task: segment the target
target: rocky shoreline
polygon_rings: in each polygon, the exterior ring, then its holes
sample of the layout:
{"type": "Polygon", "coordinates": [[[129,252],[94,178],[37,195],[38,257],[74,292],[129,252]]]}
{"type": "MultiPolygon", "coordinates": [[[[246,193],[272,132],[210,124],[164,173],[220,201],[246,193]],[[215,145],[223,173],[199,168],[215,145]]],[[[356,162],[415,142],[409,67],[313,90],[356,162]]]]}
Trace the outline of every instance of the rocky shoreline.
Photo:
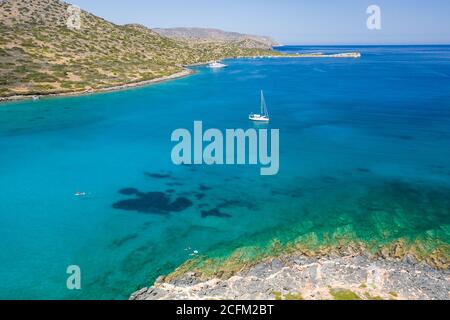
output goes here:
{"type": "Polygon", "coordinates": [[[191,75],[195,73],[195,71],[190,69],[185,68],[184,70],[168,76],[153,79],[149,80],[127,83],[120,85],[109,87],[97,89],[92,89],[81,91],[58,93],[47,94],[31,95],[18,95],[6,97],[0,97],[0,102],[7,102],[33,99],[35,97],[39,98],[50,97],[61,97],[78,96],[97,93],[117,91],[148,85],[181,78],[191,75]]]}
{"type": "Polygon", "coordinates": [[[248,268],[244,269],[232,276],[225,279],[218,277],[209,280],[205,280],[202,275],[194,272],[188,272],[173,278],[160,277],[152,287],[143,289],[136,292],[129,298],[133,300],[209,300],[213,299],[240,300],[379,300],[450,300],[450,270],[440,270],[430,267],[426,262],[418,262],[413,256],[407,255],[401,260],[397,259],[375,258],[367,255],[348,255],[344,256],[332,255],[324,257],[312,257],[302,254],[290,254],[274,258],[268,259],[248,268]]]}

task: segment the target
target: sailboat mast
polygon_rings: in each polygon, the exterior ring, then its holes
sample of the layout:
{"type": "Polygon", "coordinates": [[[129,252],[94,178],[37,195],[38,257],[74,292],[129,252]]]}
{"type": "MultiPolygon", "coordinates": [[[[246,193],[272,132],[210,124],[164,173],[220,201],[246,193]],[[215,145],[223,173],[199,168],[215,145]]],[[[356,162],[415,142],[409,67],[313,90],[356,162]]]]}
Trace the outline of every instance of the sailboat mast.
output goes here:
{"type": "Polygon", "coordinates": [[[268,116],[268,113],[266,104],[264,96],[263,90],[261,90],[261,115],[266,116],[268,116]]]}
{"type": "Polygon", "coordinates": [[[265,102],[263,90],[261,90],[261,115],[265,115],[265,102]]]}

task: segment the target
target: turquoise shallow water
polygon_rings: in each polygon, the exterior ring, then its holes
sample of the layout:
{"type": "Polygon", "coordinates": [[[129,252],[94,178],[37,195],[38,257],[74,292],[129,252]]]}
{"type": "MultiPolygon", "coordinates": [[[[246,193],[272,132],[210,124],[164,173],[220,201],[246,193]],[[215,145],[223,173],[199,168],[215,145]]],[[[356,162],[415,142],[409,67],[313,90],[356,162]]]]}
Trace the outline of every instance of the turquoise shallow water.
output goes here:
{"type": "Polygon", "coordinates": [[[55,98],[0,105],[0,298],[125,299],[133,291],[152,282],[158,275],[167,273],[188,259],[193,249],[205,254],[225,254],[238,247],[264,243],[275,237],[288,241],[311,232],[348,233],[359,239],[389,241],[402,237],[440,240],[449,244],[450,221],[450,46],[422,46],[418,47],[282,47],[282,51],[340,52],[357,50],[363,53],[362,59],[243,59],[226,61],[230,68],[215,71],[199,66],[194,76],[155,85],[118,92],[66,98],[55,98]],[[201,120],[207,128],[249,128],[248,114],[259,109],[259,89],[264,89],[272,119],[270,128],[279,128],[281,138],[280,173],[273,177],[260,177],[258,167],[242,166],[223,167],[189,166],[176,167],[172,164],[170,134],[176,128],[193,128],[193,120],[201,120]],[[75,292],[66,290],[66,267],[75,264],[82,269],[82,290],[75,292]],[[154,208],[143,213],[132,210],[143,204],[154,208]],[[76,191],[88,192],[87,198],[74,197],[76,191]],[[220,216],[204,216],[218,211],[220,216]]]}

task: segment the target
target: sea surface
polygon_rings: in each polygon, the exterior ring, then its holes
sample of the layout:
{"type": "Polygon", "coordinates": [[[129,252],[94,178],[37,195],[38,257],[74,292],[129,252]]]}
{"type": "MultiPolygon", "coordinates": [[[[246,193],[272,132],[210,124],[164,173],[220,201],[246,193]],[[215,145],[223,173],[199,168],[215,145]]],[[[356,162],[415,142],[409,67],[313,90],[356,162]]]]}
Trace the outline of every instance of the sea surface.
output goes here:
{"type": "Polygon", "coordinates": [[[450,46],[304,47],[277,47],[284,52],[315,52],[332,53],[361,51],[362,59],[305,58],[301,59],[247,59],[227,60],[228,68],[219,70],[197,67],[195,75],[159,84],[116,92],[0,104],[0,299],[126,299],[135,290],[150,285],[160,275],[168,273],[194,255],[227,255],[238,247],[264,245],[275,239],[285,242],[312,235],[318,239],[345,236],[364,241],[390,242],[399,239],[420,240],[429,244],[450,242],[450,46]],[[193,129],[193,121],[202,120],[204,128],[252,128],[247,115],[259,110],[259,93],[263,88],[272,120],[268,127],[280,130],[280,173],[275,176],[260,176],[259,166],[174,166],[171,160],[171,133],[178,128],[193,129]],[[81,267],[81,290],[69,291],[66,286],[67,268],[70,264],[81,267]],[[76,192],[87,194],[78,198],[76,192]]]}

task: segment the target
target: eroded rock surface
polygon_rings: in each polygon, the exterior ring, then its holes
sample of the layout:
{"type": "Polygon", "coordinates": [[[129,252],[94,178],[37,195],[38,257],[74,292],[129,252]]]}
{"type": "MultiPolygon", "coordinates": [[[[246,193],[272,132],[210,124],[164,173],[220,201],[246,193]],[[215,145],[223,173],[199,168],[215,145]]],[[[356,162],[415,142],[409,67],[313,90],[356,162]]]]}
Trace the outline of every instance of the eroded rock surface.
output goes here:
{"type": "Polygon", "coordinates": [[[295,255],[262,262],[247,270],[242,271],[228,279],[212,279],[208,281],[202,281],[193,273],[186,274],[181,277],[166,283],[163,278],[158,279],[153,287],[143,289],[133,294],[130,299],[137,300],[179,300],[192,299],[196,300],[213,299],[271,300],[276,299],[337,299],[348,296],[364,299],[406,299],[410,300],[427,299],[450,300],[450,270],[436,270],[423,263],[417,265],[410,256],[401,261],[381,259],[376,260],[363,256],[332,257],[324,258],[310,258],[300,255],[295,255]],[[336,294],[336,292],[348,293],[343,295],[336,294]]]}

